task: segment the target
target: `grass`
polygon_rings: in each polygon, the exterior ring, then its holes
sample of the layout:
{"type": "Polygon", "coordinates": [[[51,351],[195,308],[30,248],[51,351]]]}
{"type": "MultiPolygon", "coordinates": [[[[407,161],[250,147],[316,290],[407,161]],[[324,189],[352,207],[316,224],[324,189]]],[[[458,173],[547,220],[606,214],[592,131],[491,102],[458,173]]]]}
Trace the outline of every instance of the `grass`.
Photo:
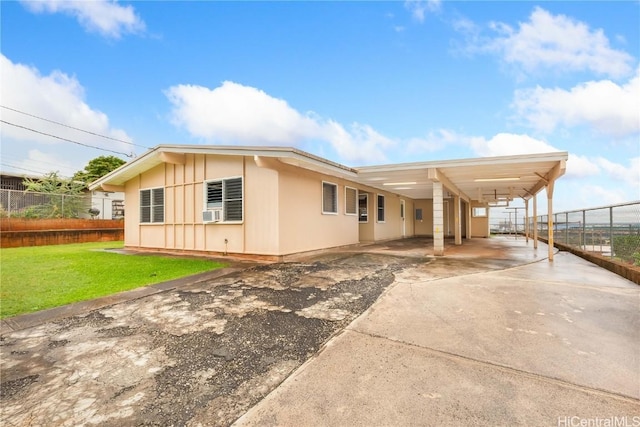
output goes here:
{"type": "Polygon", "coordinates": [[[224,267],[221,263],[203,259],[149,255],[127,255],[103,250],[109,248],[123,248],[123,242],[100,242],[77,244],[0,249],[0,318],[18,315],[112,294],[185,276],[224,267]]]}

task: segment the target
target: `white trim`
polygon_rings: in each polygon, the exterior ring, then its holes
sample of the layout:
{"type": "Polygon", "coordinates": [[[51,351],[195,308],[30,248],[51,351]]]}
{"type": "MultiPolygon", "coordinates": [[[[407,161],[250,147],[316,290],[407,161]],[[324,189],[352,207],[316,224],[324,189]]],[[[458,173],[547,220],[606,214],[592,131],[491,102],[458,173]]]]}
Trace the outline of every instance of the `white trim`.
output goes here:
{"type": "Polygon", "coordinates": [[[339,205],[338,196],[339,186],[338,184],[323,180],[321,186],[321,210],[323,215],[338,215],[339,211],[339,205]],[[329,211],[324,211],[324,185],[326,184],[331,185],[335,187],[334,197],[336,209],[335,212],[329,211]]]}
{"type": "Polygon", "coordinates": [[[209,221],[200,221],[204,224],[243,224],[246,215],[245,212],[245,180],[243,175],[237,175],[233,176],[203,180],[203,211],[213,211],[221,208],[223,217],[221,221],[217,222],[209,221]],[[224,221],[224,215],[225,204],[224,197],[224,180],[241,179],[242,201],[242,221],[224,221]],[[207,190],[208,184],[214,182],[222,182],[222,204],[220,207],[208,208],[207,203],[207,190]]]}
{"type": "Polygon", "coordinates": [[[159,186],[155,187],[138,188],[138,225],[161,225],[165,224],[166,212],[166,187],[159,186]],[[153,201],[153,190],[156,190],[160,188],[163,192],[163,201],[162,205],[163,211],[163,221],[159,222],[153,222],[153,209],[154,205],[153,201]],[[150,206],[149,204],[150,213],[149,211],[150,221],[148,222],[143,222],[141,212],[142,207],[141,204],[141,191],[150,191],[150,206]]]}

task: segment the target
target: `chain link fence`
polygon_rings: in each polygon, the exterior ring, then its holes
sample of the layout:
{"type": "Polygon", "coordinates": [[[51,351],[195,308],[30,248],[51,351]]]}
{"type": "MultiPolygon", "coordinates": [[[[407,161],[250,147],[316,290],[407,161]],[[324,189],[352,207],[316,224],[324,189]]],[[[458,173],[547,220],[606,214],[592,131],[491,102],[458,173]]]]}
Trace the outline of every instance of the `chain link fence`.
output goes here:
{"type": "MultiPolygon", "coordinates": [[[[640,201],[595,208],[554,213],[551,218],[554,235],[554,241],[588,252],[595,253],[630,264],[640,265],[640,201]]],[[[549,234],[548,215],[538,216],[538,236],[547,239],[549,234]]],[[[533,232],[533,218],[530,218],[530,225],[531,235],[533,232]]]]}
{"type": "Polygon", "coordinates": [[[15,190],[0,189],[0,217],[29,218],[84,218],[107,219],[120,219],[124,217],[124,201],[122,195],[117,193],[100,193],[88,194],[79,196],[30,192],[15,190]]]}

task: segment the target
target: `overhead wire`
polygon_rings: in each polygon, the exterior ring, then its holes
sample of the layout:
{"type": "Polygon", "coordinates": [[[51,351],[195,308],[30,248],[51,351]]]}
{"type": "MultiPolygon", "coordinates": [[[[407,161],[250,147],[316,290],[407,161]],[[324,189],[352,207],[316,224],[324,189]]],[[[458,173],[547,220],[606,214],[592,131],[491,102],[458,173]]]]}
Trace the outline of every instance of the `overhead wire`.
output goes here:
{"type": "Polygon", "coordinates": [[[118,142],[124,143],[129,145],[146,149],[150,149],[150,147],[145,146],[137,144],[131,142],[108,136],[100,134],[90,131],[72,126],[56,121],[42,117],[29,113],[10,107],[4,105],[0,105],[0,107],[11,111],[31,117],[51,123],[55,124],[75,130],[96,136],[118,142]]]}
{"type": "Polygon", "coordinates": [[[44,132],[31,128],[13,123],[0,119],[0,122],[16,127],[36,133],[54,138],[79,145],[116,154],[123,155],[130,158],[133,157],[133,154],[108,149],[94,146],[65,138],[55,135],[44,132]]]}

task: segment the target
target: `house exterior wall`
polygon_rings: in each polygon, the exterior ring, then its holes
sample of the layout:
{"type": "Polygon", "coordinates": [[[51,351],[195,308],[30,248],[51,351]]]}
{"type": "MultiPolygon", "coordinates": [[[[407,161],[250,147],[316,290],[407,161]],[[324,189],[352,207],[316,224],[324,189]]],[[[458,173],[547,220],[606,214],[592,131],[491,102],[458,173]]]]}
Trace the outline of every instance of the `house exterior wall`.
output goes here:
{"type": "Polygon", "coordinates": [[[244,208],[245,220],[245,252],[252,254],[279,255],[280,234],[281,224],[279,217],[279,177],[277,171],[270,169],[258,167],[252,158],[245,158],[245,168],[246,184],[244,189],[245,193],[245,204],[244,208]]]}
{"type": "Polygon", "coordinates": [[[134,247],[240,253],[277,254],[277,222],[277,174],[267,169],[258,168],[252,159],[239,156],[223,156],[186,154],[184,164],[161,164],[126,183],[126,197],[136,209],[125,210],[125,246],[134,247]],[[201,214],[204,208],[204,181],[243,176],[244,219],[243,224],[203,223],[201,214]],[[140,224],[139,197],[140,190],[160,187],[165,189],[165,219],[163,224],[140,224]]]}
{"type": "Polygon", "coordinates": [[[356,185],[345,180],[309,171],[299,170],[294,172],[289,169],[279,171],[279,181],[280,245],[281,255],[354,244],[359,242],[357,215],[345,215],[345,185],[356,188],[356,185]],[[337,214],[323,214],[322,209],[322,181],[337,184],[337,214]]]}
{"type": "Polygon", "coordinates": [[[413,216],[415,221],[415,235],[420,236],[433,236],[433,200],[429,199],[420,199],[415,201],[415,208],[413,212],[413,216]],[[422,220],[415,220],[415,209],[422,209],[422,220]]]}
{"type": "MultiPolygon", "coordinates": [[[[125,246],[168,250],[239,253],[275,256],[355,244],[361,241],[378,241],[404,237],[400,214],[400,197],[395,194],[366,187],[347,180],[283,164],[276,167],[271,162],[268,167],[257,164],[253,157],[194,154],[184,154],[185,164],[162,163],[125,183],[125,196],[131,209],[125,210],[125,246]],[[205,181],[243,176],[243,220],[242,224],[202,223],[202,212],[205,208],[205,181]],[[140,223],[140,189],[164,188],[164,223],[140,223]],[[357,214],[346,214],[345,186],[368,193],[368,223],[359,223],[357,214]],[[327,182],[337,185],[338,203],[338,214],[322,213],[322,182],[327,182]],[[377,198],[378,194],[385,195],[385,222],[377,222],[377,198]]],[[[405,198],[405,237],[414,236],[414,211],[416,204],[412,199],[405,198]]]]}
{"type": "Polygon", "coordinates": [[[374,227],[375,225],[375,216],[374,212],[375,204],[374,198],[375,196],[375,192],[359,189],[359,194],[365,193],[368,195],[367,202],[367,222],[359,222],[359,241],[362,243],[369,242],[373,242],[375,239],[374,227]]]}
{"type": "Polygon", "coordinates": [[[471,237],[489,237],[489,209],[486,204],[471,201],[471,209],[478,207],[486,207],[487,212],[487,216],[483,217],[477,217],[471,216],[471,237]]]}

